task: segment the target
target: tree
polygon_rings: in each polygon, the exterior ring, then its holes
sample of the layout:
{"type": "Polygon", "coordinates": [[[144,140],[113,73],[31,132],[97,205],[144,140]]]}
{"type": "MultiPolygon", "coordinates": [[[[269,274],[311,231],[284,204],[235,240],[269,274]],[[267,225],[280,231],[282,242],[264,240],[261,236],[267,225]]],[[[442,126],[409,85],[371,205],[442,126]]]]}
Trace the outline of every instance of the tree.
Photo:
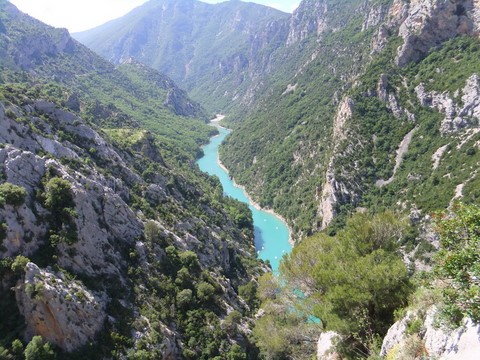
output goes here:
{"type": "Polygon", "coordinates": [[[192,294],[192,290],[188,289],[184,289],[177,294],[176,299],[176,300],[178,307],[182,308],[186,308],[187,307],[192,303],[192,299],[193,295],[192,294]]]}
{"type": "Polygon", "coordinates": [[[249,283],[239,286],[238,291],[239,295],[244,299],[251,309],[252,310],[258,306],[257,289],[257,285],[254,281],[250,281],[249,283]]]}
{"type": "Polygon", "coordinates": [[[150,220],[145,224],[144,229],[144,235],[146,240],[152,245],[159,242],[161,239],[162,231],[159,225],[154,221],[150,220]]]}
{"type": "Polygon", "coordinates": [[[480,207],[473,205],[464,205],[457,202],[452,209],[452,214],[443,213],[436,217],[436,223],[440,238],[441,249],[435,258],[435,274],[438,279],[442,280],[447,284],[443,288],[443,293],[446,306],[445,311],[453,320],[458,320],[467,315],[476,322],[480,322],[480,207]]]}
{"type": "Polygon", "coordinates": [[[233,344],[228,354],[227,355],[227,359],[230,360],[245,360],[248,358],[247,357],[243,349],[237,344],[233,344]]]}
{"type": "Polygon", "coordinates": [[[66,180],[58,177],[53,177],[55,178],[50,179],[45,186],[46,191],[45,204],[46,208],[54,212],[60,213],[66,208],[72,208],[75,206],[72,188],[71,184],[66,180]]]}
{"type": "Polygon", "coordinates": [[[0,185],[0,204],[6,203],[6,204],[14,206],[19,206],[23,204],[27,195],[25,188],[7,182],[0,185]]]}
{"type": "Polygon", "coordinates": [[[34,336],[27,346],[26,346],[24,354],[25,354],[25,360],[49,360],[56,359],[56,355],[54,351],[49,343],[44,341],[41,336],[34,336]]]}
{"type": "Polygon", "coordinates": [[[200,282],[197,287],[197,297],[200,301],[205,303],[209,301],[213,298],[215,292],[215,288],[210,284],[206,282],[200,282]]]}
{"type": "Polygon", "coordinates": [[[296,308],[321,320],[324,329],[335,331],[351,341],[354,347],[360,347],[362,351],[368,350],[369,344],[375,337],[385,334],[393,320],[393,311],[405,304],[411,289],[408,272],[398,252],[400,240],[408,226],[393,213],[375,215],[357,214],[348,220],[345,228],[332,237],[322,233],[302,241],[282,263],[280,267],[281,281],[287,285],[289,293],[297,295],[296,308]]]}
{"type": "Polygon", "coordinates": [[[24,272],[27,264],[31,260],[21,255],[17,255],[11,266],[12,271],[19,273],[20,272],[24,272]]]}

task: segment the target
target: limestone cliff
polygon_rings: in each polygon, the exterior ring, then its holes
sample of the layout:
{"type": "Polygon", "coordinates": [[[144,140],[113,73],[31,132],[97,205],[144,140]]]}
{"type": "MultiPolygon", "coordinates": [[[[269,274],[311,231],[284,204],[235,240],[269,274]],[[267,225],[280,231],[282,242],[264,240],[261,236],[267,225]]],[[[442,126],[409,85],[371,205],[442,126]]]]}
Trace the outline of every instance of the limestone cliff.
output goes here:
{"type": "MultiPolygon", "coordinates": [[[[113,330],[126,320],[112,309],[112,304],[133,316],[128,326],[138,331],[135,343],[152,341],[151,335],[160,332],[164,339],[154,344],[165,359],[175,357],[182,348],[182,332],[168,321],[160,328],[151,324],[146,326],[140,324],[151,321],[141,309],[147,304],[151,276],[159,277],[178,261],[168,265],[169,261],[190,254],[191,277],[183,280],[187,283],[199,284],[221,295],[216,301],[219,317],[236,309],[245,311],[248,307],[234,289],[250,278],[242,267],[240,257],[252,257],[255,252],[246,232],[242,233],[219,207],[210,203],[200,189],[181,176],[174,174],[166,167],[152,136],[146,136],[130,149],[116,148],[98,132],[92,129],[81,117],[61,109],[54,103],[21,95],[14,101],[0,102],[0,168],[3,181],[25,189],[26,197],[22,205],[5,204],[0,210],[0,220],[5,230],[0,251],[1,259],[13,259],[20,255],[31,258],[15,287],[17,304],[26,324],[25,339],[38,335],[67,352],[74,351],[88,342],[97,341],[99,332],[108,328],[113,330]],[[48,179],[66,180],[71,193],[72,208],[62,210],[48,206],[48,179]],[[157,165],[158,173],[146,178],[138,173],[137,161],[157,165]],[[220,222],[198,217],[189,203],[196,198],[206,216],[225,219],[220,222]],[[142,211],[131,201],[140,196],[148,201],[142,211]],[[156,206],[172,209],[152,218],[156,206]],[[155,235],[146,235],[145,225],[148,221],[155,235]],[[146,289],[132,292],[131,287],[133,283],[146,289]],[[135,267],[150,271],[143,275],[135,267]]],[[[3,280],[2,292],[14,278],[13,274],[3,280]]]]}
{"type": "Polygon", "coordinates": [[[62,273],[55,274],[49,271],[40,269],[34,263],[27,263],[25,270],[25,274],[16,287],[16,298],[22,314],[28,319],[26,332],[26,336],[41,335],[45,340],[66,350],[71,351],[86,343],[93,340],[97,332],[102,329],[106,314],[105,310],[107,301],[105,297],[101,298],[92,293],[79,282],[72,280],[68,281],[62,273]]]}
{"type": "Polygon", "coordinates": [[[20,339],[25,345],[37,334],[54,346],[60,357],[119,358],[142,356],[146,351],[152,358],[175,359],[183,356],[196,357],[205,354],[212,358],[230,350],[246,352],[249,345],[247,337],[251,330],[250,305],[239,296],[239,288],[268,268],[255,259],[251,214],[246,205],[223,197],[220,184],[197,170],[193,163],[200,147],[214,131],[204,123],[204,111],[168,78],[143,65],[131,62],[116,68],[70,38],[66,31],[53,29],[23,14],[8,2],[1,4],[0,56],[0,187],[0,335],[3,355],[10,355],[13,340],[20,339]],[[246,314],[230,325],[228,313],[246,314]]]}
{"type": "Polygon", "coordinates": [[[439,315],[438,309],[434,306],[427,309],[420,309],[423,315],[423,319],[420,323],[418,330],[412,331],[412,325],[414,321],[418,321],[419,314],[411,311],[403,318],[396,322],[389,330],[383,341],[381,351],[381,355],[394,359],[402,359],[407,357],[416,358],[423,356],[433,357],[437,359],[474,359],[478,354],[478,345],[480,342],[480,325],[474,324],[471,320],[467,318],[463,320],[461,326],[453,328],[441,323],[438,319],[439,315]]]}

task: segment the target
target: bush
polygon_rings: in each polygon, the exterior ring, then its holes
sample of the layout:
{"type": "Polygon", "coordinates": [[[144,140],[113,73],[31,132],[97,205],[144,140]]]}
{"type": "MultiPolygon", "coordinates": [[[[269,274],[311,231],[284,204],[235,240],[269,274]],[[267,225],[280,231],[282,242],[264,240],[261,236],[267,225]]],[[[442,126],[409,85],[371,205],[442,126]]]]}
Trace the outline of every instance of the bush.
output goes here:
{"type": "Polygon", "coordinates": [[[23,272],[28,262],[30,262],[30,261],[27,257],[20,255],[18,255],[15,259],[11,266],[12,271],[17,272],[23,272]]]}
{"type": "Polygon", "coordinates": [[[56,359],[56,355],[52,348],[50,344],[44,341],[41,336],[34,336],[27,346],[26,345],[24,356],[25,354],[25,360],[47,360],[56,359]]]}
{"type": "Polygon", "coordinates": [[[14,206],[19,206],[23,204],[27,195],[27,191],[23,187],[19,186],[9,183],[4,183],[0,185],[0,204],[3,203],[14,206]]]}
{"type": "Polygon", "coordinates": [[[45,186],[46,192],[45,202],[44,203],[47,209],[51,210],[53,212],[62,212],[66,208],[72,208],[75,206],[71,184],[67,180],[57,177],[53,177],[55,178],[50,179],[45,186]]]}
{"type": "Polygon", "coordinates": [[[177,306],[181,308],[183,308],[187,307],[191,304],[192,300],[192,290],[188,289],[184,289],[177,294],[176,298],[177,306]]]}
{"type": "Polygon", "coordinates": [[[145,224],[144,229],[144,235],[146,240],[152,245],[159,242],[161,239],[162,231],[155,221],[149,221],[145,224]]]}
{"type": "Polygon", "coordinates": [[[257,290],[257,284],[252,281],[244,285],[239,286],[239,294],[247,303],[252,310],[258,305],[257,290]]]}
{"type": "Polygon", "coordinates": [[[208,302],[212,299],[215,292],[215,288],[210,284],[206,282],[202,282],[198,284],[197,289],[197,297],[200,301],[204,302],[208,302]]]}
{"type": "Polygon", "coordinates": [[[280,266],[281,275],[290,292],[297,293],[301,290],[307,295],[298,296],[299,310],[319,319],[326,330],[332,330],[355,342],[347,344],[349,348],[361,351],[367,351],[363,346],[372,342],[376,336],[383,336],[394,321],[394,310],[406,304],[407,298],[412,289],[409,279],[408,271],[398,253],[399,244],[407,229],[405,224],[394,213],[388,213],[374,215],[356,214],[347,221],[347,226],[333,238],[322,233],[313,237],[302,240],[282,262],[280,266]]]}
{"type": "Polygon", "coordinates": [[[436,223],[440,236],[441,248],[435,259],[436,264],[435,271],[435,276],[448,284],[443,291],[443,295],[445,303],[445,312],[454,322],[467,315],[475,321],[480,323],[480,286],[478,282],[480,275],[480,206],[457,204],[453,208],[453,214],[449,215],[445,213],[437,217],[436,223]]]}

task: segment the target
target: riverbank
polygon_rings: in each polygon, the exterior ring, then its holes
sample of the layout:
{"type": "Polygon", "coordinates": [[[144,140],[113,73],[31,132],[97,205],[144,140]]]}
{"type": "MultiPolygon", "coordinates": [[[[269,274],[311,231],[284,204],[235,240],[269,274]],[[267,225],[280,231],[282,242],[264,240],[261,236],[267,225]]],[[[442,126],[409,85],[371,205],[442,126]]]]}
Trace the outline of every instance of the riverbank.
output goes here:
{"type": "MultiPolygon", "coordinates": [[[[263,211],[279,218],[285,225],[288,229],[289,233],[288,243],[293,247],[295,244],[292,237],[292,229],[284,217],[278,214],[271,209],[267,208],[261,207],[259,203],[252,199],[250,195],[246,190],[245,186],[238,184],[232,176],[231,178],[234,186],[242,190],[250,203],[254,207],[258,210],[263,211]]],[[[215,118],[210,121],[211,125],[225,129],[231,132],[231,129],[226,128],[217,123],[223,120],[225,116],[218,113],[215,118]]],[[[229,170],[226,167],[221,161],[218,155],[217,160],[218,165],[227,173],[229,174],[229,170]]]]}
{"type": "Polygon", "coordinates": [[[273,271],[277,272],[279,267],[281,258],[286,254],[290,253],[292,246],[292,232],[283,218],[270,209],[264,209],[257,203],[251,199],[245,191],[244,187],[238,185],[230,176],[224,165],[219,160],[219,147],[221,143],[230,132],[230,130],[220,126],[218,121],[221,117],[216,117],[217,121],[209,124],[213,126],[216,126],[219,132],[218,136],[211,137],[210,142],[203,147],[203,156],[196,161],[200,169],[208,174],[217,176],[222,185],[224,194],[247,204],[251,211],[254,224],[254,238],[256,251],[259,258],[270,262],[273,271]]]}

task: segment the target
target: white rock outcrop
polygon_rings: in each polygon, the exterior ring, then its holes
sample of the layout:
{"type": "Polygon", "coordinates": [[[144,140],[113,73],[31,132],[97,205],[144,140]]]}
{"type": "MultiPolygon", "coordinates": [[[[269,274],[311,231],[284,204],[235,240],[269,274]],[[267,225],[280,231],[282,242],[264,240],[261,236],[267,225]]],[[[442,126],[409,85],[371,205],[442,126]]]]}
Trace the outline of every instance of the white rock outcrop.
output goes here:
{"type": "Polygon", "coordinates": [[[450,329],[437,324],[436,320],[437,314],[437,308],[435,306],[428,308],[419,334],[408,335],[407,331],[409,322],[416,317],[410,312],[403,318],[392,325],[383,341],[380,356],[386,356],[391,352],[402,347],[412,336],[416,336],[420,339],[427,354],[432,358],[441,360],[445,359],[454,360],[477,360],[480,353],[480,324],[475,324],[471,319],[465,318],[461,326],[455,329],[450,329]]]}
{"type": "Polygon", "coordinates": [[[336,339],[339,335],[333,331],[329,331],[321,334],[319,337],[317,344],[317,360],[334,360],[338,358],[336,353],[334,349],[334,343],[336,339]]]}
{"type": "Polygon", "coordinates": [[[67,280],[63,274],[55,273],[50,270],[40,268],[35,264],[30,262],[26,266],[25,275],[16,286],[16,298],[21,312],[25,317],[27,326],[26,337],[29,338],[35,335],[40,335],[47,341],[57,345],[66,351],[70,351],[84,344],[95,336],[95,335],[103,326],[106,315],[105,311],[106,303],[105,299],[96,295],[88,290],[78,281],[67,280]]]}
{"type": "Polygon", "coordinates": [[[480,87],[479,82],[480,78],[478,74],[474,74],[467,79],[464,88],[460,90],[462,94],[461,101],[455,101],[448,92],[439,93],[435,91],[427,91],[423,83],[414,88],[418,99],[422,105],[435,109],[445,116],[441,124],[441,134],[454,133],[469,126],[478,126],[480,118],[480,87]]]}
{"type": "Polygon", "coordinates": [[[400,13],[403,18],[398,34],[404,41],[403,45],[399,47],[397,54],[396,62],[399,66],[403,66],[409,62],[418,60],[428,52],[430,48],[434,47],[446,40],[459,35],[475,35],[478,31],[479,18],[477,13],[478,9],[478,4],[473,0],[435,1],[423,0],[404,1],[400,13]]]}

